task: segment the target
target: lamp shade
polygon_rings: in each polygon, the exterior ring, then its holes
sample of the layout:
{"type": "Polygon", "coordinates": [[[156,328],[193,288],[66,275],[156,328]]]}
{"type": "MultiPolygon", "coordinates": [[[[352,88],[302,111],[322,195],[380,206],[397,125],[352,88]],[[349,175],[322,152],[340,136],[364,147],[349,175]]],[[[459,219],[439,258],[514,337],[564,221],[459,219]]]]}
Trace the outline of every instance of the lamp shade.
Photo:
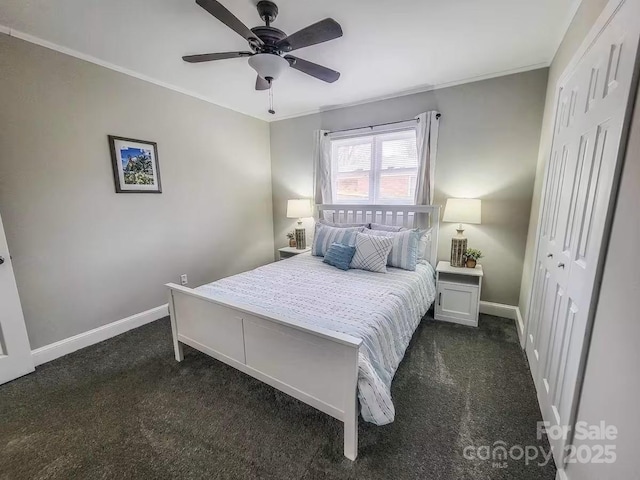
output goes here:
{"type": "Polygon", "coordinates": [[[264,53],[260,53],[249,58],[248,63],[258,74],[258,75],[264,79],[276,80],[285,68],[290,66],[289,65],[288,61],[276,54],[264,53]]]}
{"type": "Polygon", "coordinates": [[[289,199],[287,206],[287,218],[304,218],[312,216],[312,210],[311,201],[308,199],[289,199]]]}
{"type": "Polygon", "coordinates": [[[443,222],[448,222],[470,224],[481,224],[481,200],[477,199],[448,198],[446,204],[443,217],[443,222]]]}

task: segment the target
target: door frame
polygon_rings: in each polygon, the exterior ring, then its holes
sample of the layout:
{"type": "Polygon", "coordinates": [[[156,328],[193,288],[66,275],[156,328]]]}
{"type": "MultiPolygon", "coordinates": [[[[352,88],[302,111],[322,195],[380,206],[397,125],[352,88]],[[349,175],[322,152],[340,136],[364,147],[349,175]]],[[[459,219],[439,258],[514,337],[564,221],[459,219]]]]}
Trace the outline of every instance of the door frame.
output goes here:
{"type": "Polygon", "coordinates": [[[11,257],[1,216],[0,217],[0,250],[0,254],[6,255],[4,263],[0,268],[9,270],[1,275],[8,275],[5,279],[8,283],[3,282],[4,286],[8,288],[9,312],[4,325],[0,325],[0,340],[4,345],[4,349],[0,344],[0,360],[2,364],[9,367],[5,372],[7,377],[3,375],[0,379],[0,386],[34,371],[35,367],[25,322],[22,304],[17,286],[11,257]]]}
{"type": "MultiPolygon", "coordinates": [[[[573,443],[574,428],[579,408],[584,379],[584,375],[592,338],[593,326],[599,298],[606,257],[609,246],[614,214],[620,186],[621,176],[629,138],[629,131],[637,96],[640,77],[640,48],[638,48],[634,71],[631,81],[630,92],[622,125],[620,140],[609,201],[605,218],[602,243],[597,258],[593,292],[589,303],[585,331],[585,337],[578,367],[574,399],[568,423],[571,427],[565,446],[573,443]]],[[[524,326],[523,347],[525,349],[529,333],[531,311],[535,289],[534,280],[539,257],[538,253],[544,203],[547,192],[547,179],[553,151],[553,141],[557,127],[559,106],[564,84],[616,14],[626,2],[640,2],[640,0],[610,0],[576,51],[554,86],[554,102],[551,149],[545,160],[543,180],[534,243],[533,267],[530,277],[530,290],[527,303],[527,313],[524,326]]],[[[565,465],[557,465],[559,471],[565,465]]]]}

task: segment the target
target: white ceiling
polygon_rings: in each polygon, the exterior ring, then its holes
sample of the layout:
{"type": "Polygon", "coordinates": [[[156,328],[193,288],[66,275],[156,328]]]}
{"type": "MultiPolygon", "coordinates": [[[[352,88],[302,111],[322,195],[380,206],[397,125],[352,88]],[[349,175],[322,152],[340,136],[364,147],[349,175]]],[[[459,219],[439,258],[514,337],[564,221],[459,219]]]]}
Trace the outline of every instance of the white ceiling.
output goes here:
{"type": "MultiPolygon", "coordinates": [[[[325,17],[332,17],[342,25],[344,37],[296,51],[295,55],[340,71],[343,75],[335,84],[327,84],[289,68],[277,82],[274,89],[276,116],[267,114],[267,93],[254,91],[255,73],[242,58],[199,64],[187,64],[181,60],[181,55],[224,51],[247,50],[246,41],[195,4],[195,0],[2,0],[0,7],[0,26],[15,30],[14,34],[40,43],[44,41],[71,50],[73,54],[129,72],[240,112],[267,120],[296,116],[340,105],[351,104],[429,88],[548,65],[580,0],[276,0],[280,13],[273,26],[290,34],[325,17]]],[[[256,0],[221,0],[249,28],[261,24],[255,6],[256,0]]]]}

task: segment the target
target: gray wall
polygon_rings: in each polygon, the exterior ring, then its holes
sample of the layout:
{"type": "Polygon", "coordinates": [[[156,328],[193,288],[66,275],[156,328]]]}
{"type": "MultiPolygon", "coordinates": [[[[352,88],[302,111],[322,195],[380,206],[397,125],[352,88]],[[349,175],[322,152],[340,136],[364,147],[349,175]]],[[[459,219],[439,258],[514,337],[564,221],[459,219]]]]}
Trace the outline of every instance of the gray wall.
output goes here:
{"type": "MultiPolygon", "coordinates": [[[[438,110],[443,114],[440,125],[434,203],[443,205],[447,197],[477,197],[483,200],[483,225],[467,226],[466,234],[469,239],[469,246],[483,250],[485,257],[482,261],[486,273],[482,295],[483,300],[514,305],[518,303],[520,284],[540,135],[547,78],[547,68],[533,71],[350,107],[327,111],[322,113],[271,123],[271,145],[274,229],[276,248],[286,245],[285,233],[293,228],[295,221],[286,218],[286,202],[289,198],[312,197],[313,183],[312,144],[313,131],[317,129],[343,129],[410,118],[423,111],[438,110]]],[[[449,259],[450,239],[455,233],[455,225],[442,223],[439,259],[449,259]]]]}
{"type": "Polygon", "coordinates": [[[550,69],[544,111],[544,116],[538,154],[538,158],[527,240],[520,296],[518,303],[523,319],[526,319],[528,303],[530,297],[534,260],[535,239],[537,228],[544,172],[544,168],[551,152],[554,106],[557,84],[560,77],[587,34],[609,0],[583,0],[574,17],[556,53],[550,69]]]}
{"type": "Polygon", "coordinates": [[[12,257],[32,348],[36,348],[166,303],[165,282],[179,281],[179,275],[187,272],[192,286],[273,261],[273,237],[268,124],[208,103],[0,34],[0,208],[12,257]],[[157,141],[163,188],[163,194],[115,194],[107,134],[157,141]]]}
{"type": "Polygon", "coordinates": [[[640,443],[640,411],[637,406],[640,393],[640,376],[637,371],[640,364],[640,350],[637,343],[640,338],[640,323],[638,313],[638,295],[640,291],[640,271],[631,259],[629,252],[630,239],[634,244],[640,239],[640,217],[637,212],[640,201],[640,92],[639,88],[626,156],[603,276],[578,412],[577,420],[596,426],[603,421],[618,428],[618,438],[613,441],[583,441],[576,444],[615,444],[617,459],[613,464],[570,464],[566,470],[569,480],[626,479],[640,479],[640,462],[638,458],[638,447],[640,443]]]}

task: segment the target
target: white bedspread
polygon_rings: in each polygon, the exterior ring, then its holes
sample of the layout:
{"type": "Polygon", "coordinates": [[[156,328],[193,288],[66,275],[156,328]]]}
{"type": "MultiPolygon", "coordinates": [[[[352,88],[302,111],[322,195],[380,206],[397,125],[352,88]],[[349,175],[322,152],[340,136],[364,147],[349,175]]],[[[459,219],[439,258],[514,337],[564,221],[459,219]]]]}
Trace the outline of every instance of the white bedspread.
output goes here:
{"type": "Polygon", "coordinates": [[[301,254],[289,259],[271,264],[199,287],[199,291],[214,298],[233,300],[243,304],[257,306],[266,312],[283,316],[299,322],[347,334],[363,340],[359,353],[358,395],[363,419],[378,425],[383,425],[394,421],[395,412],[390,393],[392,379],[416,328],[435,298],[434,268],[429,264],[418,265],[415,272],[392,268],[385,274],[352,269],[343,271],[323,263],[321,257],[314,257],[309,254],[301,254]]]}

